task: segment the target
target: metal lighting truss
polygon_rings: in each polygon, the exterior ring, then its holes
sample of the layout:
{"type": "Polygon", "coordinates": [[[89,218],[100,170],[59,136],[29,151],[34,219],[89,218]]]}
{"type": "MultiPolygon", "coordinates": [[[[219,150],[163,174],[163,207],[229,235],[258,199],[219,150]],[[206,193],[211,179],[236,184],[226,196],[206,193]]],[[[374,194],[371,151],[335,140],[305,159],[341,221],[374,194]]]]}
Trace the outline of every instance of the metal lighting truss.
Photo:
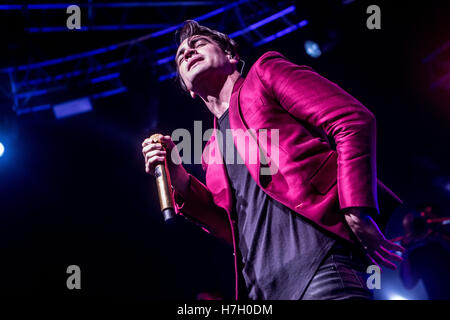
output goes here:
{"type": "MultiPolygon", "coordinates": [[[[308,21],[298,18],[291,0],[275,3],[268,1],[239,0],[234,2],[220,1],[150,2],[111,3],[95,3],[89,1],[81,6],[90,10],[106,10],[112,8],[127,8],[122,15],[124,23],[102,28],[106,32],[133,30],[128,20],[129,10],[146,7],[152,10],[158,9],[158,14],[170,9],[170,14],[166,11],[167,25],[147,25],[148,28],[157,28],[154,32],[142,36],[104,47],[38,62],[7,67],[0,70],[0,79],[7,79],[7,95],[14,111],[18,115],[50,109],[54,103],[86,96],[95,99],[121,93],[127,90],[119,80],[120,69],[138,56],[151,64],[156,71],[160,82],[174,77],[173,54],[176,48],[173,42],[173,34],[182,24],[186,18],[185,7],[190,6],[216,7],[214,9],[193,19],[201,23],[225,32],[233,38],[242,37],[240,41],[255,46],[259,46],[307,25],[308,21]],[[168,45],[156,49],[151,39],[160,38],[168,45]],[[263,30],[265,25],[271,24],[278,21],[275,27],[263,30]]],[[[32,10],[42,14],[41,11],[67,8],[67,4],[51,4],[13,5],[0,5],[0,10],[32,10]]],[[[39,26],[27,32],[51,32],[45,29],[49,26],[39,26]]],[[[95,31],[95,27],[86,28],[85,32],[95,31]]],[[[95,19],[91,12],[90,19],[95,19]]],[[[0,87],[2,93],[6,91],[0,87]]]]}

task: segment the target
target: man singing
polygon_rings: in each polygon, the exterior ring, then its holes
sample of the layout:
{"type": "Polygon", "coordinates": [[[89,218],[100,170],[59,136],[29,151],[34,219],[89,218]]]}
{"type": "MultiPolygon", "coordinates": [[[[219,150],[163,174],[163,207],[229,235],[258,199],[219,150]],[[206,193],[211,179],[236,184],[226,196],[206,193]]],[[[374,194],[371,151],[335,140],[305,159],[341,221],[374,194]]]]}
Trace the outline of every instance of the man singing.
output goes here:
{"type": "Polygon", "coordinates": [[[169,136],[164,136],[158,144],[147,139],[142,143],[147,173],[153,173],[156,164],[164,163],[166,157],[171,178],[177,212],[200,222],[214,235],[233,244],[236,275],[236,299],[372,299],[372,292],[367,288],[364,276],[369,263],[393,268],[401,259],[394,251],[403,251],[402,247],[387,240],[371,217],[378,214],[375,148],[376,125],[374,115],[349,94],[308,67],[295,65],[279,53],[271,51],[261,56],[250,69],[245,79],[236,68],[240,60],[235,42],[224,34],[200,25],[194,21],[187,21],[178,33],[180,43],[175,58],[181,87],[193,97],[200,97],[214,117],[214,131],[204,150],[202,164],[206,174],[206,185],[187,172],[181,164],[177,148],[169,136]],[[277,155],[271,154],[271,134],[267,134],[267,148],[261,147],[260,138],[250,135],[246,143],[239,143],[239,133],[263,129],[277,131],[277,155]],[[234,134],[231,146],[224,141],[230,129],[234,134]],[[247,153],[257,150],[258,161],[250,161],[247,153]]]}

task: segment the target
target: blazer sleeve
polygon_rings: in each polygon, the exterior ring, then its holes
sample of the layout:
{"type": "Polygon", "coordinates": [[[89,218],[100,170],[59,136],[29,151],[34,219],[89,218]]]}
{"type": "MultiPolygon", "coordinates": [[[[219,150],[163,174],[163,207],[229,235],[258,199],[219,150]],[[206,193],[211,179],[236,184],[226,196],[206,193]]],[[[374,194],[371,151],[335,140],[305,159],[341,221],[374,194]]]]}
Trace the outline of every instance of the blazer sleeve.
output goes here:
{"type": "Polygon", "coordinates": [[[229,220],[225,209],[215,204],[211,193],[207,187],[195,177],[189,173],[189,186],[186,193],[182,194],[173,189],[172,192],[174,200],[174,204],[176,213],[199,222],[206,226],[206,231],[217,237],[222,239],[229,243],[232,243],[232,234],[229,220]]]}
{"type": "Polygon", "coordinates": [[[331,137],[335,140],[338,157],[338,165],[337,180],[339,200],[341,208],[356,207],[366,207],[378,210],[377,197],[376,160],[376,123],[374,115],[357,100],[334,83],[321,76],[308,67],[296,65],[277,52],[268,52],[261,57],[255,65],[256,72],[268,96],[272,97],[288,112],[300,120],[321,128],[331,137]]]}

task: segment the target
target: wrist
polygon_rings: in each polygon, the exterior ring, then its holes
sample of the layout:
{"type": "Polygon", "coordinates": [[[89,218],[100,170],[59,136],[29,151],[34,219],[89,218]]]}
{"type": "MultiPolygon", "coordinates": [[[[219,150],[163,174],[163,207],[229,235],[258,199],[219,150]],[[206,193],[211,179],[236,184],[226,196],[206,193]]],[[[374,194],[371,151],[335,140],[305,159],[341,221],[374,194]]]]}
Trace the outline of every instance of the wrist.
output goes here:
{"type": "Polygon", "coordinates": [[[371,208],[359,207],[350,207],[343,209],[344,214],[352,219],[357,220],[362,220],[367,221],[365,220],[370,220],[371,216],[371,208]]]}
{"type": "Polygon", "coordinates": [[[371,219],[369,214],[365,212],[364,208],[354,207],[350,207],[352,208],[348,208],[344,209],[344,216],[347,223],[352,230],[354,232],[358,232],[366,228],[366,227],[369,223],[370,225],[371,219]]]}

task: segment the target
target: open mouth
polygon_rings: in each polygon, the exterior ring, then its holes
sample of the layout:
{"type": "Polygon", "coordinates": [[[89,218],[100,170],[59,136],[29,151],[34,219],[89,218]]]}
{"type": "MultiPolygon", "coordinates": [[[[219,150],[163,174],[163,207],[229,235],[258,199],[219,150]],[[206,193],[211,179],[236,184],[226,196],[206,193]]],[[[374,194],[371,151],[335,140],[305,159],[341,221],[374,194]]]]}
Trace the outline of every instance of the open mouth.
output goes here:
{"type": "Polygon", "coordinates": [[[200,58],[202,57],[197,57],[199,58],[196,58],[189,63],[188,67],[188,71],[198,62],[204,59],[200,58]]]}

